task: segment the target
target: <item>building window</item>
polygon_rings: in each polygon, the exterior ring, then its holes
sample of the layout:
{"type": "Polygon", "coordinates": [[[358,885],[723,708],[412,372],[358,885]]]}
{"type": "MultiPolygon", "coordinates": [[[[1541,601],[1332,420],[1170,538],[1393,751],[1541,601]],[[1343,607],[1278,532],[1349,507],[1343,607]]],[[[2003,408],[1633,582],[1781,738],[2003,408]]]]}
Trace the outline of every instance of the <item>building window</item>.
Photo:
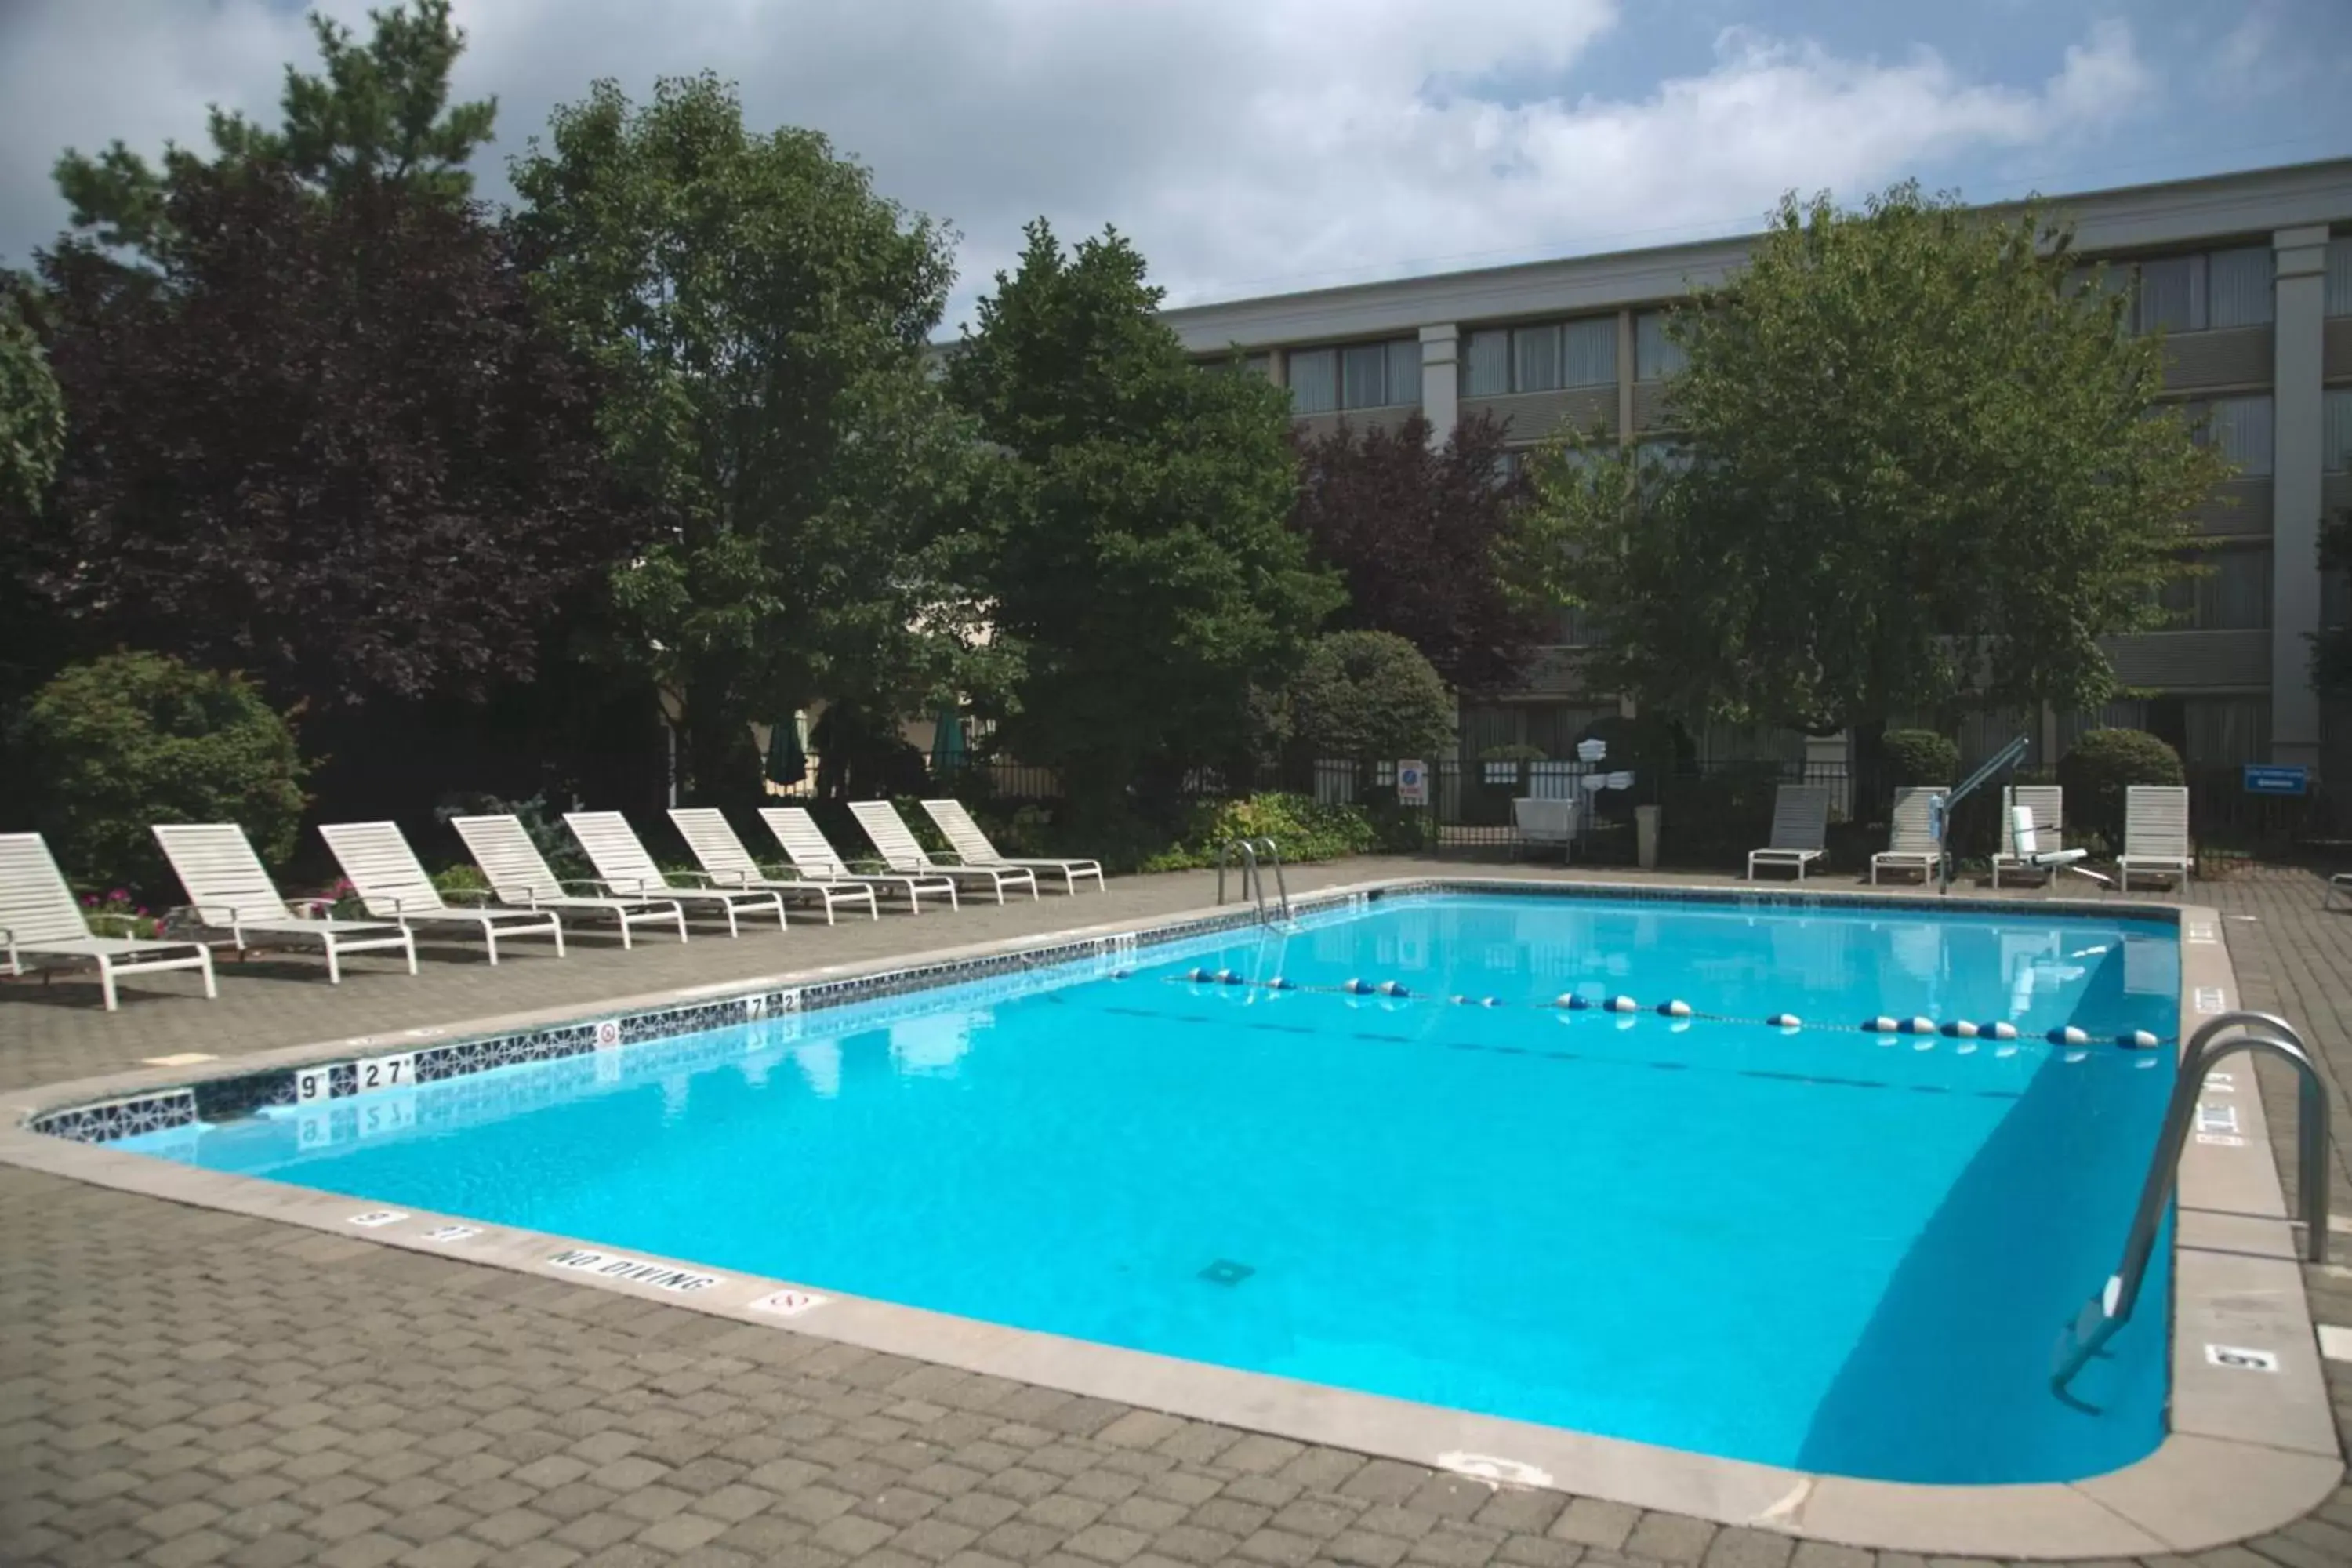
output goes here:
{"type": "Polygon", "coordinates": [[[2272,616],[2272,551],[2267,547],[2212,551],[2189,559],[2210,570],[2198,576],[2175,580],[2165,586],[2160,598],[2164,607],[2179,617],[2177,630],[2251,630],[2269,628],[2272,616]]]}
{"type": "Polygon", "coordinates": [[[2329,242],[2326,254],[2325,295],[2324,312],[2328,317],[2352,316],[2352,237],[2336,237],[2329,242]]]}
{"type": "Polygon", "coordinates": [[[2244,247],[2208,253],[2149,260],[2137,264],[2133,322],[2136,331],[2143,334],[2158,331],[2173,333],[2219,328],[2267,324],[2273,320],[2273,253],[2268,247],[2244,247]]]}
{"type": "Polygon", "coordinates": [[[1695,450],[1687,442],[1671,439],[1652,439],[1642,442],[1638,448],[1640,462],[1644,468],[1654,468],[1676,477],[1689,472],[1696,459],[1695,450]]]}
{"type": "Polygon", "coordinates": [[[1593,647],[1604,642],[1607,635],[1605,624],[1599,612],[1588,606],[1562,605],[1558,608],[1555,637],[1558,647],[1593,647]]]}
{"type": "Polygon", "coordinates": [[[2273,321],[2273,254],[2270,247],[2263,246],[2234,248],[2212,252],[2208,264],[2208,321],[2214,329],[2269,324],[2273,321]]]}
{"type": "Polygon", "coordinates": [[[1420,404],[1422,348],[1417,339],[1402,339],[1382,342],[1291,352],[1286,357],[1295,412],[1301,415],[1420,404]]]}
{"type": "Polygon", "coordinates": [[[2322,459],[2323,469],[2329,472],[2352,471],[2352,388],[2331,388],[2325,391],[2323,405],[2324,414],[2322,459]]]}
{"type": "Polygon", "coordinates": [[[2200,439],[2218,450],[2245,477],[2263,477],[2272,474],[2273,444],[2273,398],[2268,394],[2215,399],[2189,407],[2192,417],[2201,414],[2206,421],[2200,439]]]}
{"type": "Polygon", "coordinates": [[[1616,379],[1616,324],[1614,317],[1599,317],[1512,329],[1486,329],[1468,333],[1463,358],[1463,395],[1477,397],[1613,384],[1616,379]]]}
{"type": "Polygon", "coordinates": [[[2261,697],[2231,696],[2228,697],[2191,697],[2180,699],[2181,750],[2184,763],[2191,766],[2237,766],[2267,759],[2269,752],[2269,702],[2261,697]]]}
{"type": "Polygon", "coordinates": [[[1654,382],[1684,369],[1686,358],[1684,349],[1666,336],[1666,312],[1659,310],[1639,312],[1635,319],[1635,380],[1654,382]]]}

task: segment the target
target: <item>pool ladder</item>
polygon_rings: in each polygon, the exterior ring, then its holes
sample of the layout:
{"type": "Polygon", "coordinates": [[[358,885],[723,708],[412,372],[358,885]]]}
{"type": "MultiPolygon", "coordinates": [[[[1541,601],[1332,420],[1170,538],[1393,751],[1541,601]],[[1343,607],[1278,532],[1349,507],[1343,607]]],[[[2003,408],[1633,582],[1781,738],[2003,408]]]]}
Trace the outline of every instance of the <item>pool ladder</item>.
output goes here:
{"type": "Polygon", "coordinates": [[[2282,1018],[2262,1012],[2238,1011],[2210,1020],[2191,1037],[2184,1052],[2165,1118],[2121,1260],[2099,1294],[2088,1300],[2061,1338],[2053,1356],[2053,1388],[2063,1397],[2070,1382],[2128,1321],[2137,1300],[2158,1235],[2172,1197],[2179,1158],[2198,1119],[2198,1103],[2207,1075],[2219,1061],[2238,1051],[2265,1051],[2294,1066],[2299,1079],[2297,1182],[2305,1261],[2323,1262],[2326,1256],[2329,1201],[2329,1110],[2325,1085],[2300,1035],[2282,1018]]]}
{"type": "Polygon", "coordinates": [[[1262,849],[1274,870],[1279,921],[1287,926],[1294,920],[1277,843],[1270,836],[1255,839],[1241,838],[1227,841],[1221,848],[1218,865],[1217,901],[1221,906],[1225,900],[1225,879],[1228,866],[1238,858],[1241,868],[1240,897],[1245,900],[1255,898],[1262,924],[1276,917],[1269,914],[1263,869],[1258,852],[1262,849]]]}

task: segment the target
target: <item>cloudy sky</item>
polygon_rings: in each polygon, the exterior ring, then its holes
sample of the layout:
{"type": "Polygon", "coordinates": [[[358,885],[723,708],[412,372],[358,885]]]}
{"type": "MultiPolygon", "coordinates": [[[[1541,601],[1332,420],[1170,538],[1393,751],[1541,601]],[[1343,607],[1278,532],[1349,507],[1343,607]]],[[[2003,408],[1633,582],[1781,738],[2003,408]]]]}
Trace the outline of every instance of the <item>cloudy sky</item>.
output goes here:
{"type": "MultiPolygon", "coordinates": [[[[2352,153],[2352,4],[2340,0],[1483,0],[1475,5],[1367,0],[458,0],[472,44],[458,71],[461,93],[499,97],[500,141],[478,163],[484,195],[506,198],[505,157],[599,75],[642,91],[656,75],[712,68],[739,81],[754,125],[811,125],[872,166],[882,191],[958,228],[962,272],[950,328],[1017,249],[1021,223],[1042,213],[1067,236],[1115,224],[1136,239],[1176,304],[1744,232],[1790,187],[1854,198],[1905,175],[1978,199],[2087,189],[2352,153]]],[[[19,264],[64,221],[48,174],[58,148],[200,140],[208,101],[274,117],[284,62],[313,58],[299,5],[273,0],[0,0],[0,263],[19,264]]],[[[363,3],[330,0],[320,8],[363,25],[363,3]]]]}

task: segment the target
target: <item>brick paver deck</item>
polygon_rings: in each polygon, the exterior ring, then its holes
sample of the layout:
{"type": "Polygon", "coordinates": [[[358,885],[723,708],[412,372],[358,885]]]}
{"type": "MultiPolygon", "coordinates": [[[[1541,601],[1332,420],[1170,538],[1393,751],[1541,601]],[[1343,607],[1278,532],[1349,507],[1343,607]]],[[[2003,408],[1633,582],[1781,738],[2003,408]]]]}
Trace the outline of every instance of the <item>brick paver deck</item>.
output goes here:
{"type": "MultiPolygon", "coordinates": [[[[0,1563],[325,1564],[331,1568],[754,1563],[1162,1568],[1230,1561],[1268,1567],[1676,1563],[1726,1568],[1924,1568],[1920,1559],[1862,1552],[1549,1492],[1518,1490],[878,1354],[788,1332],[282,1225],[176,1205],[0,1166],[0,1563]]],[[[341,989],[228,971],[217,1005],[182,995],[162,976],[111,1018],[56,985],[0,988],[0,1088],[88,1075],[178,1049],[226,1056],[362,1030],[409,1026],[1194,907],[1209,900],[1205,877],[1116,880],[1107,897],[789,933],[499,966],[440,959],[415,982],[374,965],[341,989]]],[[[2259,872],[2198,889],[2221,910],[2244,997],[2294,1019],[2326,1058],[2341,1126],[2352,1128],[2352,915],[2323,915],[2317,881],[2298,872],[2259,872]]],[[[2352,1488],[2283,1531],[2199,1558],[2215,1568],[2342,1568],[2352,1562],[2352,1488]]],[[[2307,1269],[2315,1318],[2352,1325],[2352,1268],[2307,1269]]],[[[1390,861],[1298,872],[1295,887],[1428,868],[1390,861]]],[[[2340,1431],[2352,1439],[2352,1365],[2329,1365],[2340,1431]]],[[[2262,1071],[2281,1143],[2291,1134],[2292,1086],[2262,1071]]],[[[2352,1164],[2339,1144],[2333,1171],[2342,1211],[2352,1212],[2352,1164]]]]}

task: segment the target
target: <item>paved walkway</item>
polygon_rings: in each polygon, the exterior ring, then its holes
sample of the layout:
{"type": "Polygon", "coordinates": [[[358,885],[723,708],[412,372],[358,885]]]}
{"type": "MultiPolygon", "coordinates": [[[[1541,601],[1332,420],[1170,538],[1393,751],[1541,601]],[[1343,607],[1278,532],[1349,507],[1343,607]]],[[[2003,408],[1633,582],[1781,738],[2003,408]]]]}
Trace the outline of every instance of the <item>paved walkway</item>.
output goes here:
{"type": "MultiPolygon", "coordinates": [[[[1234,1561],[1270,1567],[1675,1563],[1719,1568],[1925,1568],[1920,1563],[1549,1492],[1520,1491],[895,1358],[619,1296],[235,1215],[190,1209],[0,1166],[0,1563],[324,1564],[335,1568],[754,1563],[1160,1568],[1234,1561]]],[[[0,1088],[100,1072],[179,1049],[225,1056],[362,1030],[404,1027],[1189,908],[1208,902],[1210,878],[1121,879],[1099,898],[785,933],[488,966],[444,956],[415,981],[375,965],[341,988],[228,973],[219,1004],[171,994],[173,976],[110,1018],[55,985],[0,986],[0,1088]]],[[[2314,879],[2262,871],[2199,890],[2231,917],[2224,924],[2247,1001],[2284,1010],[2326,1056],[2341,1123],[2352,1129],[2352,915],[2323,916],[2314,879]]],[[[2199,1557],[2213,1568],[2342,1568],[2352,1562],[2352,1488],[2275,1535],[2199,1557]]],[[[2352,1268],[2307,1270],[2319,1320],[2352,1324],[2352,1268]]],[[[1428,869],[1426,864],[1360,862],[1299,872],[1295,886],[1428,869]]],[[[2329,1367],[2340,1430],[2352,1439],[2352,1366],[2329,1367]]],[[[2288,1135],[2292,1091],[2264,1073],[2274,1128],[2288,1135]]],[[[2339,1144],[2334,1179],[2352,1214],[2352,1168],[2339,1144]]]]}

